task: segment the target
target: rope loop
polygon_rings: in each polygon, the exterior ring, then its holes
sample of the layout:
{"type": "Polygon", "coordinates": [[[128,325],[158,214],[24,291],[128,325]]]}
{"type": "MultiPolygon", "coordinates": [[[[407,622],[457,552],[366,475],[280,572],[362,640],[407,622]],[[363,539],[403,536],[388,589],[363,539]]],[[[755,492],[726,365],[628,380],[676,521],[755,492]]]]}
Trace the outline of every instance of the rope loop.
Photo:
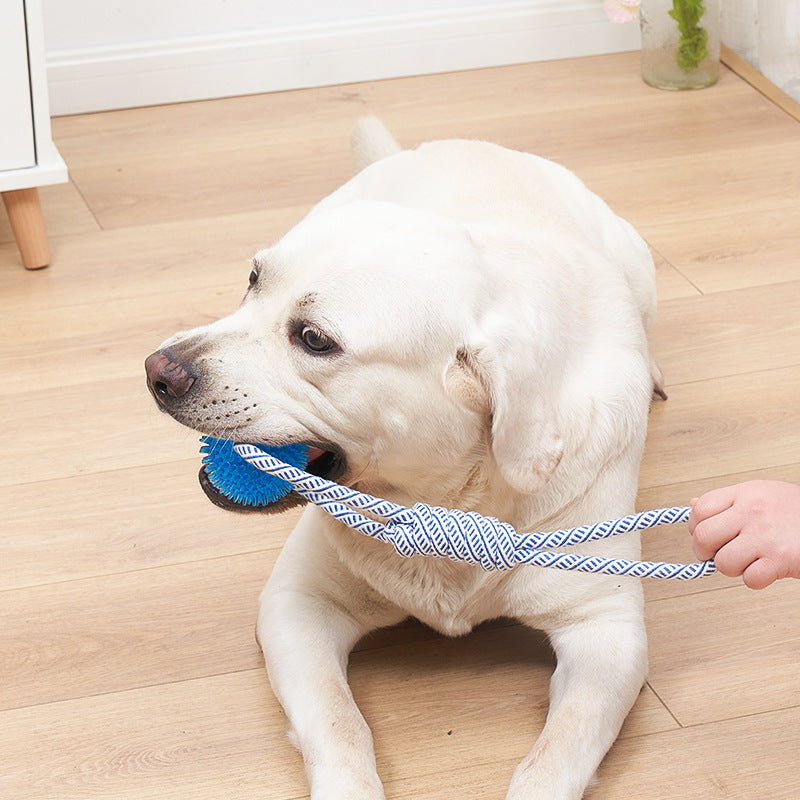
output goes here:
{"type": "Polygon", "coordinates": [[[452,510],[417,502],[403,518],[403,522],[388,522],[385,527],[385,536],[399,554],[405,557],[416,555],[446,557],[456,561],[479,565],[486,570],[507,570],[517,565],[515,534],[513,527],[492,517],[485,517],[477,513],[452,510]]]}
{"type": "Polygon", "coordinates": [[[480,566],[485,570],[508,570],[520,564],[593,573],[665,579],[689,580],[708,576],[717,571],[713,561],[682,564],[615,559],[552,551],[543,548],[568,546],[662,525],[686,521],[691,510],[686,507],[674,507],[647,511],[608,521],[550,532],[520,534],[509,524],[476,513],[442,508],[419,503],[409,508],[353,490],[284,463],[254,445],[234,444],[234,451],[254,466],[291,484],[296,492],[346,525],[366,535],[392,545],[398,554],[405,557],[419,555],[439,557],[480,566]]]}

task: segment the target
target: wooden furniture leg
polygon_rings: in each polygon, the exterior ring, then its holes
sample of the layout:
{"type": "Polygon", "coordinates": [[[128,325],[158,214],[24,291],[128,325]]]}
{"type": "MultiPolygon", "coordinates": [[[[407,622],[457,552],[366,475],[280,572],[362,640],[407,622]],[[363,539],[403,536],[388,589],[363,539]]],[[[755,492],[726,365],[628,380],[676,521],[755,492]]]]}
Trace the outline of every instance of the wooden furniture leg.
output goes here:
{"type": "Polygon", "coordinates": [[[50,255],[37,187],[1,193],[11,225],[25,268],[32,270],[46,267],[50,262],[50,255]]]}

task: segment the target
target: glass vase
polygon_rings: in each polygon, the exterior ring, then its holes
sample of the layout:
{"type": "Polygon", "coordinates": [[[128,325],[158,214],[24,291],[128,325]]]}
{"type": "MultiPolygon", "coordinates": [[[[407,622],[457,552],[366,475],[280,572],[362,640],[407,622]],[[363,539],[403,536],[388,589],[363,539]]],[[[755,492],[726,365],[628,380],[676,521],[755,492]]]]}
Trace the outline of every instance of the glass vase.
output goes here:
{"type": "Polygon", "coordinates": [[[674,90],[702,88],[714,84],[719,76],[720,28],[720,0],[643,0],[640,12],[642,40],[641,60],[642,78],[648,84],[657,88],[674,90]]]}

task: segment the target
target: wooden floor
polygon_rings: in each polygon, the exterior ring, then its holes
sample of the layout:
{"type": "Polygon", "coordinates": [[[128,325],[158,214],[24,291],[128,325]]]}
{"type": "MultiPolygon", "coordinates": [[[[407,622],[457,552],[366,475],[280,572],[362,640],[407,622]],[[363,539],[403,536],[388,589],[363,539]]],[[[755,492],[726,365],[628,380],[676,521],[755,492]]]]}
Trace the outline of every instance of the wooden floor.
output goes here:
{"type": "MultiPolygon", "coordinates": [[[[349,174],[348,134],[354,119],[368,111],[380,115],[405,145],[448,136],[486,138],[567,164],[641,231],[656,252],[661,304],[651,343],[666,375],[670,399],[653,407],[638,506],[680,505],[706,489],[757,475],[800,481],[800,124],[726,68],[717,87],[691,94],[648,89],[639,79],[636,53],[454,74],[56,119],[54,138],[70,169],[71,183],[41,190],[55,263],[46,271],[25,273],[4,218],[0,223],[0,439],[6,463],[0,479],[0,797],[27,800],[102,798],[285,799],[309,796],[299,757],[285,738],[286,720],[270,692],[253,634],[257,596],[295,515],[241,518],[211,507],[197,486],[197,438],[157,412],[144,386],[142,362],[164,336],[232,311],[245,288],[251,253],[274,240],[349,174]]],[[[687,798],[799,798],[800,788],[800,582],[787,581],[756,594],[734,580],[716,577],[696,583],[647,584],[651,668],[649,681],[603,767],[593,800],[687,798]]],[[[412,623],[362,642],[350,663],[353,690],[375,734],[379,766],[389,799],[474,800],[502,797],[513,769],[543,726],[552,656],[540,635],[501,621],[458,640],[443,639],[412,623]]],[[[683,525],[645,535],[645,556],[661,560],[693,560],[683,525]]]]}

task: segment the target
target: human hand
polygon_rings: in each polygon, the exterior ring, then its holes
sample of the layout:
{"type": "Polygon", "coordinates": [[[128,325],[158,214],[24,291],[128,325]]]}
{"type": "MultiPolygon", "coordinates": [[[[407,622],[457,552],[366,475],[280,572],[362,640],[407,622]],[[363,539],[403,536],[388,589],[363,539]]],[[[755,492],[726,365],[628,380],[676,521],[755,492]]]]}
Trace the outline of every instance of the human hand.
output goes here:
{"type": "Polygon", "coordinates": [[[745,584],[752,589],[764,588],[778,579],[788,577],[800,578],[800,486],[778,481],[751,481],[714,490],[690,501],[692,509],[688,521],[689,531],[693,538],[693,549],[699,559],[707,560],[713,557],[718,571],[729,577],[742,576],[745,584]]]}

